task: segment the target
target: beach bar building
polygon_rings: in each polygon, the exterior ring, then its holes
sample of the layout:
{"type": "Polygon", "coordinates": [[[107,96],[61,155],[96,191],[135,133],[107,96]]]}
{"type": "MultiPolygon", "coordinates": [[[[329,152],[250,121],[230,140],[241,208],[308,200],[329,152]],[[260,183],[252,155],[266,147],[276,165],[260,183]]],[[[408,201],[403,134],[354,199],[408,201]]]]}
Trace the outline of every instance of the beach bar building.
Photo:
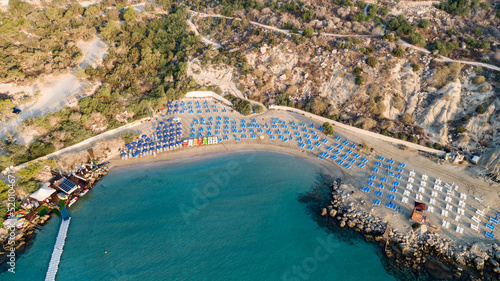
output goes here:
{"type": "Polygon", "coordinates": [[[421,223],[425,221],[426,215],[425,217],[424,212],[426,209],[426,204],[424,203],[419,202],[415,201],[414,206],[414,208],[410,219],[421,223]]]}
{"type": "Polygon", "coordinates": [[[30,203],[31,205],[35,204],[36,207],[44,204],[46,202],[50,201],[54,203],[54,204],[58,204],[59,200],[55,189],[51,188],[49,183],[45,183],[43,186],[29,196],[30,203]],[[34,203],[34,200],[36,200],[38,204],[38,206],[34,203]]]}

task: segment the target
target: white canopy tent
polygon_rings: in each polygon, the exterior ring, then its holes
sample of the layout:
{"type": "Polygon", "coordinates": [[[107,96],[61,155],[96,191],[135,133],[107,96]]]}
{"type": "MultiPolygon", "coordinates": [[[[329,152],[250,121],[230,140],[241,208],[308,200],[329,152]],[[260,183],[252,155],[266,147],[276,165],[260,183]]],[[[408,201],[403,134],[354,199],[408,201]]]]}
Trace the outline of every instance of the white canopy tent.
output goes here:
{"type": "Polygon", "coordinates": [[[30,198],[35,199],[38,201],[43,201],[47,198],[51,196],[52,194],[56,192],[56,190],[52,188],[48,187],[50,186],[44,184],[42,187],[32,194],[31,193],[30,198]]]}

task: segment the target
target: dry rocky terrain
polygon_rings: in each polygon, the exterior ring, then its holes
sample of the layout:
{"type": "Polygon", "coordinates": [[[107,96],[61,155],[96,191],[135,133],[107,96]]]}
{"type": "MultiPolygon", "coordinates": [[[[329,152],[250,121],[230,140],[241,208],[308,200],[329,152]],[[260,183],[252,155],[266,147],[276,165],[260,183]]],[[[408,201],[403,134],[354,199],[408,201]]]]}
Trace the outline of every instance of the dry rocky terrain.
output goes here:
{"type": "MultiPolygon", "coordinates": [[[[436,58],[436,53],[410,47],[400,41],[383,39],[379,36],[341,38],[315,36],[302,42],[295,41],[300,35],[286,35],[250,24],[244,12],[238,11],[233,15],[244,19],[222,19],[210,17],[194,17],[194,22],[202,36],[222,45],[222,49],[208,51],[191,65],[191,69],[199,75],[228,82],[235,82],[246,97],[268,104],[280,103],[283,96],[289,96],[289,105],[298,107],[357,126],[425,144],[432,143],[452,150],[457,149],[472,153],[481,153],[487,149],[499,147],[500,107],[498,75],[494,70],[467,64],[439,62],[436,58]],[[372,56],[377,58],[378,63],[373,67],[365,62],[372,56]],[[397,49],[403,49],[403,56],[397,56],[392,53],[397,49]],[[357,77],[363,77],[364,81],[357,83],[357,77]],[[362,71],[354,74],[357,67],[362,71]]],[[[444,42],[456,40],[458,36],[466,37],[479,25],[483,26],[481,38],[491,41],[492,47],[486,51],[468,48],[463,44],[447,57],[463,60],[466,53],[468,60],[487,61],[494,66],[500,63],[498,27],[491,24],[500,21],[491,13],[484,10],[475,10],[467,17],[458,18],[432,6],[433,2],[402,2],[390,11],[389,15],[404,14],[409,22],[417,23],[422,19],[430,19],[431,27],[419,29],[429,43],[438,39],[444,42]],[[455,29],[450,36],[446,34],[450,29],[455,29]]],[[[360,23],[345,20],[360,10],[354,6],[334,10],[327,7],[316,8],[317,19],[305,24],[288,14],[275,14],[267,10],[250,12],[252,21],[279,27],[289,21],[300,29],[306,26],[322,27],[323,32],[342,34],[377,34],[381,32],[379,26],[366,22],[360,23]]]]}

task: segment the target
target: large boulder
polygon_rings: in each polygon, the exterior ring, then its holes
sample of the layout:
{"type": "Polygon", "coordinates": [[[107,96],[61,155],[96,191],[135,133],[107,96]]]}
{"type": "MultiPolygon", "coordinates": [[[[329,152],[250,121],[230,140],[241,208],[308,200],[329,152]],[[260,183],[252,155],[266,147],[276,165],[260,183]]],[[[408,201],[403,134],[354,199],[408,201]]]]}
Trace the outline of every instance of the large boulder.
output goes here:
{"type": "Polygon", "coordinates": [[[427,231],[428,230],[426,225],[421,225],[417,230],[417,234],[422,235],[424,235],[427,231]]]}
{"type": "Polygon", "coordinates": [[[484,268],[484,259],[480,258],[482,257],[477,257],[474,261],[475,266],[477,270],[483,270],[484,268]]]}
{"type": "Polygon", "coordinates": [[[470,250],[470,253],[477,257],[481,258],[483,261],[487,259],[489,257],[485,249],[487,248],[485,244],[481,242],[480,242],[473,244],[470,250]]]}

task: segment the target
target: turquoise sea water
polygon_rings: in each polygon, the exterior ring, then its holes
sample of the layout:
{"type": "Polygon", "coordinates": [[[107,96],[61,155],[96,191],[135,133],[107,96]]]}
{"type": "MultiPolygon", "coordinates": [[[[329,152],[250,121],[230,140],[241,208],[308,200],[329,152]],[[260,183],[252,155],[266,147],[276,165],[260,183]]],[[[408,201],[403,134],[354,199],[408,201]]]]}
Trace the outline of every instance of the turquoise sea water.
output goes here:
{"type": "MultiPolygon", "coordinates": [[[[298,200],[299,195],[310,190],[320,169],[310,162],[287,155],[267,152],[243,152],[186,163],[155,166],[136,166],[112,171],[68,211],[72,219],[56,280],[294,280],[395,280],[383,268],[375,246],[358,239],[351,243],[347,243],[330,234],[313,220],[305,205],[298,200]]],[[[0,275],[0,280],[43,280],[52,251],[59,225],[59,218],[54,217],[37,236],[32,247],[17,260],[16,274],[5,272],[0,275]]]]}

